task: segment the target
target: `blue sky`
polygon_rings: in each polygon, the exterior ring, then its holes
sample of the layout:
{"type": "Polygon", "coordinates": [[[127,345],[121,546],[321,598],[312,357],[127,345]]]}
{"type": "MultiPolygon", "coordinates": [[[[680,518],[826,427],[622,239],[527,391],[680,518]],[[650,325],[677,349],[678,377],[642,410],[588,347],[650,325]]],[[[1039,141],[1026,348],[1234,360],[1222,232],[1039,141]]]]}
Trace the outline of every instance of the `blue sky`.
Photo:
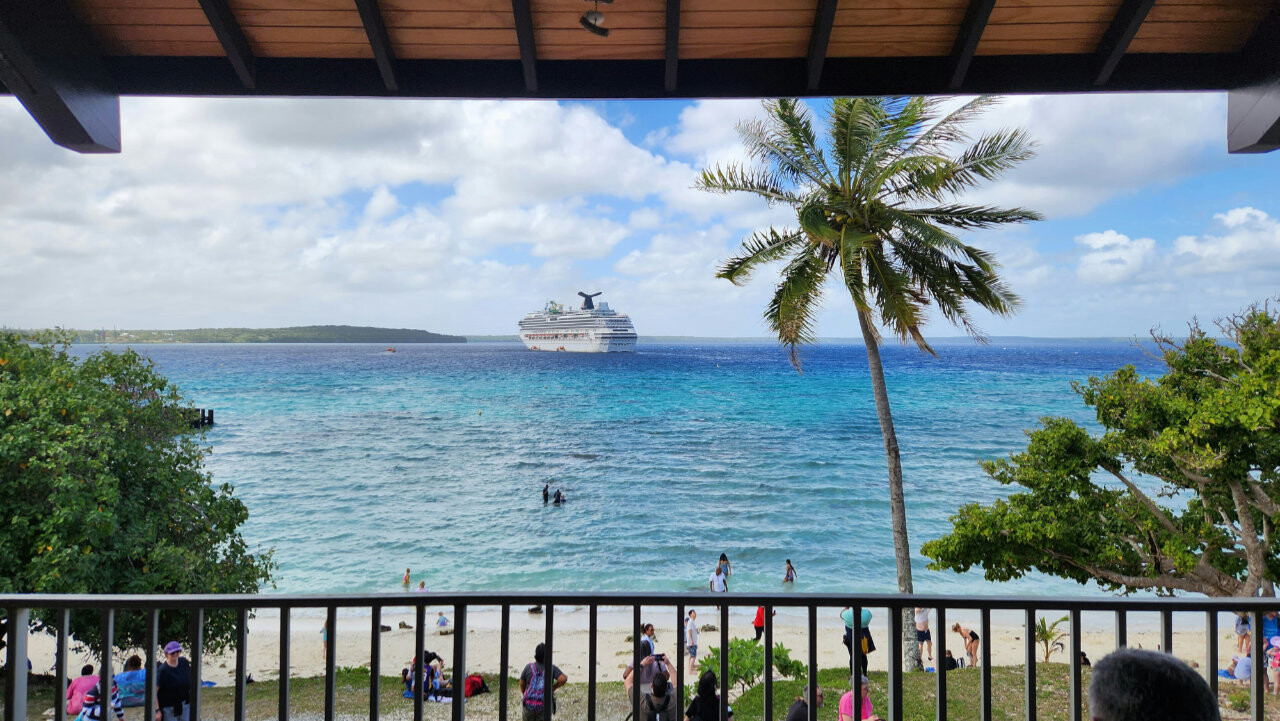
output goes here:
{"type": "MultiPolygon", "coordinates": [[[[760,112],[759,101],[638,101],[618,102],[125,99],[123,155],[82,157],[52,145],[16,101],[0,101],[0,324],[14,326],[185,328],[340,323],[421,328],[448,333],[514,333],[518,316],[552,298],[568,301],[578,290],[603,291],[614,307],[631,315],[641,335],[765,336],[760,315],[777,276],[767,270],[742,289],[713,278],[715,268],[753,229],[788,223],[788,213],[751,198],[712,196],[690,188],[699,168],[742,160],[733,125],[760,112]]],[[[1043,223],[968,236],[967,241],[997,253],[1009,282],[1026,301],[1019,315],[978,319],[991,335],[1132,337],[1156,325],[1180,329],[1193,315],[1208,320],[1280,292],[1280,155],[1228,156],[1225,151],[1225,97],[1219,94],[1010,97],[974,129],[1024,126],[1039,142],[1039,157],[971,197],[975,201],[1035,208],[1048,216],[1043,223]]],[[[846,337],[858,334],[846,297],[832,284],[818,324],[821,336],[846,337]]],[[[935,319],[930,335],[959,333],[935,319]]]]}

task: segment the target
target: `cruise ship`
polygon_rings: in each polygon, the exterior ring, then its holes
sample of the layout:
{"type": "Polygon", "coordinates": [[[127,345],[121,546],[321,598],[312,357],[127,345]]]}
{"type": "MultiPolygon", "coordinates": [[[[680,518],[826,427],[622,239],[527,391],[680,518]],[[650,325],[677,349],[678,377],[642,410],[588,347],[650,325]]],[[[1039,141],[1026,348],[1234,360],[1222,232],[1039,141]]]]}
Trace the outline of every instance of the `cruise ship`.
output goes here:
{"type": "Polygon", "coordinates": [[[583,299],[580,309],[571,309],[555,301],[548,301],[544,310],[527,314],[519,323],[520,338],[529,349],[543,351],[589,352],[634,352],[637,335],[628,316],[619,314],[602,301],[597,307],[593,300],[599,293],[590,294],[578,292],[583,299]]]}

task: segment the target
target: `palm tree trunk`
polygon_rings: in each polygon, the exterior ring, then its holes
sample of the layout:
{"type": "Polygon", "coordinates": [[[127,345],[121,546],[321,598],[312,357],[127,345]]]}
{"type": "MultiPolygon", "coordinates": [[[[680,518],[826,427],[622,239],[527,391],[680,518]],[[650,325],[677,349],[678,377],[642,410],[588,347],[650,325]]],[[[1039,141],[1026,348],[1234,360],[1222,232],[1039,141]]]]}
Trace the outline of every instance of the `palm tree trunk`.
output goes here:
{"type": "MultiPolygon", "coordinates": [[[[870,318],[866,314],[858,312],[859,323],[866,348],[871,381],[877,414],[881,430],[888,470],[890,506],[898,589],[899,594],[913,594],[913,589],[900,454],[892,417],[877,340],[873,335],[870,318]]],[[[911,612],[904,610],[901,620],[901,630],[904,670],[915,670],[920,668],[919,646],[916,642],[915,628],[911,612]]]]}

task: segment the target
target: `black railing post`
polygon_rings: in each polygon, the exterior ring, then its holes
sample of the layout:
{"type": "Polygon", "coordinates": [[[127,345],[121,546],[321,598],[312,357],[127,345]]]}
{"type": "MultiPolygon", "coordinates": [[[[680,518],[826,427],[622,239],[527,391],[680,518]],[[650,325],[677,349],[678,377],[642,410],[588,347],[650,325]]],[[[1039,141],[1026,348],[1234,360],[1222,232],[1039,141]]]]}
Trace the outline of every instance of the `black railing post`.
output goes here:
{"type": "Polygon", "coordinates": [[[772,682],[773,668],[773,626],[772,622],[773,606],[766,604],[764,608],[764,633],[763,637],[764,647],[763,693],[764,713],[764,721],[773,721],[774,716],[773,709],[773,686],[772,682]]]}
{"type": "MultiPolygon", "coordinates": [[[[56,690],[54,708],[54,721],[65,721],[66,714],[64,699],[64,695],[68,685],[67,673],[68,655],[68,641],[70,633],[70,609],[62,608],[58,613],[58,626],[55,653],[55,676],[56,690]]],[[[154,683],[148,683],[148,692],[153,694],[154,683]]],[[[148,673],[155,674],[154,665],[148,665],[152,670],[148,673]]]]}
{"type": "MultiPolygon", "coordinates": [[[[730,687],[728,667],[730,641],[729,636],[729,606],[727,602],[721,606],[721,619],[720,638],[721,642],[720,655],[720,668],[719,681],[721,690],[720,697],[720,719],[728,719],[728,694],[730,687]]],[[[637,701],[637,710],[636,721],[639,721],[637,701]]]]}
{"type": "Polygon", "coordinates": [[[633,604],[633,653],[631,681],[632,681],[632,692],[629,700],[632,708],[633,720],[639,721],[639,699],[642,692],[640,680],[642,655],[642,620],[641,615],[642,609],[639,604],[633,604]]]}
{"type": "Polygon", "coordinates": [[[370,721],[378,721],[380,716],[381,637],[381,631],[382,607],[376,605],[371,608],[371,616],[370,627],[371,631],[370,648],[370,680],[369,715],[370,721]]]}
{"type": "Polygon", "coordinates": [[[1036,613],[1034,608],[1025,608],[1024,628],[1025,692],[1025,721],[1034,721],[1037,717],[1037,692],[1036,665],[1037,661],[1035,643],[1036,613]]]}
{"type": "MultiPolygon", "coordinates": [[[[7,613],[7,634],[6,689],[4,721],[26,721],[28,700],[27,644],[30,618],[30,610],[26,608],[8,608],[7,613]]],[[[64,705],[63,692],[60,688],[55,695],[55,706],[64,705]]],[[[109,695],[109,685],[106,691],[109,695]]]]}
{"type": "Polygon", "coordinates": [[[1266,696],[1267,686],[1266,668],[1262,651],[1266,640],[1262,635],[1262,627],[1263,613],[1256,611],[1252,614],[1251,632],[1253,636],[1251,650],[1252,662],[1251,689],[1251,718],[1255,721],[1263,721],[1265,717],[1264,704],[1266,696]]]}
{"type": "Polygon", "coordinates": [[[1218,650],[1216,634],[1217,630],[1217,619],[1218,611],[1206,611],[1206,653],[1205,666],[1206,680],[1215,699],[1218,695],[1218,650]]]}
{"type": "MultiPolygon", "coordinates": [[[[153,609],[148,612],[147,645],[145,658],[146,680],[144,692],[144,714],[143,718],[149,720],[154,718],[156,707],[156,676],[157,664],[156,651],[159,645],[159,609],[153,609]]],[[[64,688],[63,684],[59,683],[58,688],[64,688]]],[[[63,721],[60,717],[55,721],[63,721]]],[[[61,705],[55,703],[55,708],[61,705]]],[[[65,653],[61,654],[65,657],[65,653]]]]}
{"type": "Polygon", "coordinates": [[[189,697],[189,716],[192,721],[200,721],[201,697],[203,681],[204,625],[204,608],[191,609],[190,627],[191,637],[191,687],[189,697]]]}
{"type": "MultiPolygon", "coordinates": [[[[554,605],[549,603],[545,607],[545,652],[543,666],[544,689],[543,694],[543,717],[545,721],[551,721],[553,713],[555,677],[553,673],[554,666],[553,655],[554,627],[554,605]]],[[[461,721],[461,719],[454,719],[454,721],[461,721]]],[[[638,673],[638,665],[635,672],[638,673]]]]}
{"type": "Polygon", "coordinates": [[[1115,610],[1115,644],[1117,649],[1127,647],[1127,613],[1123,610],[1115,610]]]}
{"type": "Polygon", "coordinates": [[[991,652],[993,635],[990,619],[990,609],[984,606],[980,611],[980,624],[982,628],[981,637],[986,640],[981,644],[980,697],[980,715],[981,721],[992,721],[993,710],[991,700],[991,652]]]}
{"type": "Polygon", "coordinates": [[[1070,661],[1069,697],[1071,705],[1071,721],[1082,721],[1082,673],[1080,661],[1081,641],[1081,613],[1078,608],[1069,609],[1070,637],[1070,661]]]}
{"type": "MultiPolygon", "coordinates": [[[[596,721],[596,693],[598,653],[597,637],[598,633],[598,606],[593,603],[589,606],[588,667],[588,676],[587,721],[596,721]]],[[[633,673],[637,672],[633,668],[633,673]]]]}
{"type": "Polygon", "coordinates": [[[508,709],[509,679],[510,673],[509,666],[510,604],[502,604],[501,609],[500,665],[499,686],[499,704],[498,715],[499,721],[507,721],[508,709]]]}
{"type": "MultiPolygon", "coordinates": [[[[902,685],[903,668],[902,627],[902,608],[898,606],[888,606],[887,610],[889,655],[888,682],[888,704],[889,718],[902,720],[904,703],[902,685]]],[[[860,640],[855,639],[855,644],[860,650],[860,640]]],[[[855,619],[855,623],[860,627],[860,619],[855,619]]],[[[860,701],[855,700],[855,705],[860,701]]]]}
{"type": "Polygon", "coordinates": [[[338,637],[337,628],[337,606],[330,605],[327,610],[325,627],[325,678],[324,717],[325,721],[334,721],[336,712],[336,650],[338,637]]]}
{"type": "MultiPolygon", "coordinates": [[[[101,718],[105,721],[113,714],[106,710],[111,708],[110,693],[113,681],[112,654],[114,643],[114,631],[115,613],[114,608],[108,606],[101,611],[101,625],[99,683],[99,703],[102,710],[101,718]]],[[[20,659],[21,667],[25,672],[26,664],[26,655],[20,659]]]]}
{"type": "MultiPolygon", "coordinates": [[[[808,669],[806,685],[808,690],[807,699],[808,717],[810,721],[817,721],[818,711],[816,700],[816,692],[818,687],[817,636],[817,607],[810,602],[808,609],[808,652],[807,665],[808,669]]],[[[855,688],[854,693],[858,694],[855,688]]]]}
{"type": "Polygon", "coordinates": [[[279,671],[278,694],[278,721],[288,721],[290,717],[290,674],[291,606],[281,606],[279,613],[279,671]]]}
{"type": "Polygon", "coordinates": [[[246,685],[247,663],[247,609],[241,606],[237,610],[236,633],[236,643],[235,682],[233,717],[234,721],[246,721],[246,685]]]}
{"type": "Polygon", "coordinates": [[[425,602],[419,602],[415,609],[415,650],[414,657],[410,664],[410,672],[413,676],[414,700],[413,721],[423,721],[425,686],[424,680],[427,673],[426,664],[423,658],[425,647],[425,602]]]}
{"type": "Polygon", "coordinates": [[[1168,654],[1173,654],[1173,640],[1172,617],[1171,611],[1163,609],[1160,613],[1161,643],[1161,652],[1168,654]]]}
{"type": "MultiPolygon", "coordinates": [[[[454,606],[454,653],[452,682],[453,688],[452,705],[453,721],[464,721],[466,700],[465,687],[465,681],[467,674],[466,656],[467,612],[468,606],[460,603],[454,606]]],[[[548,607],[548,620],[552,610],[548,607]]]]}
{"type": "Polygon", "coordinates": [[[936,627],[938,631],[937,638],[933,640],[933,650],[935,655],[934,666],[936,677],[936,683],[937,707],[936,712],[938,721],[947,721],[947,683],[945,661],[946,612],[945,608],[939,607],[936,611],[936,627]]]}

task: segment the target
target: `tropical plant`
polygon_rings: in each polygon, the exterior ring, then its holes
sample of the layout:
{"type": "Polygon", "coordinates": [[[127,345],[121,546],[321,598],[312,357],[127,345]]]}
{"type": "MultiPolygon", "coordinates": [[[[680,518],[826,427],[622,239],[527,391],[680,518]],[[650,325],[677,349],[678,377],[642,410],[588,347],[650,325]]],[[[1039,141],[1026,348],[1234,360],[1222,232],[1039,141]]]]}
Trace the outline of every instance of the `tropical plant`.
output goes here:
{"type": "MultiPolygon", "coordinates": [[[[744,693],[762,677],[764,669],[764,645],[752,639],[736,638],[730,640],[728,655],[728,679],[721,679],[721,686],[727,688],[733,685],[739,686],[739,693],[744,693]]],[[[791,659],[789,650],[779,642],[773,646],[773,668],[782,677],[795,677],[805,672],[806,664],[791,659]]],[[[718,675],[721,669],[720,664],[721,649],[713,646],[698,663],[699,672],[712,671],[718,675]]]]}
{"type": "Polygon", "coordinates": [[[988,581],[1005,581],[1033,570],[1126,593],[1146,588],[1160,593],[1189,592],[1218,597],[1274,596],[1280,573],[1280,535],[1273,530],[1280,519],[1280,312],[1264,304],[1218,322],[1219,341],[1193,323],[1184,341],[1155,331],[1152,336],[1166,368],[1162,376],[1143,379],[1131,365],[1073,386],[1106,433],[1095,435],[1067,418],[1043,418],[1042,427],[1029,432],[1027,450],[981,464],[995,481],[1025,489],[988,505],[968,504],[951,517],[952,532],[924,544],[921,551],[932,559],[931,568],[961,571],[980,564],[988,581]]]}
{"type": "MultiPolygon", "coordinates": [[[[153,363],[132,351],[117,353],[105,350],[78,358],[69,351],[65,335],[45,334],[33,340],[11,333],[0,333],[0,507],[5,515],[0,527],[0,593],[102,594],[107,593],[252,593],[269,580],[273,567],[270,552],[251,553],[238,530],[249,514],[227,484],[214,484],[203,466],[202,432],[191,429],[179,391],[156,372],[153,363]]],[[[145,612],[122,610],[116,616],[115,643],[120,649],[145,644],[148,624],[145,612]]],[[[235,616],[228,612],[212,612],[205,621],[206,647],[215,651],[234,638],[235,616]]],[[[95,646],[101,626],[97,612],[80,610],[70,616],[75,640],[95,646]]],[[[186,611],[163,611],[160,631],[165,638],[188,638],[186,611]]],[[[55,616],[51,611],[36,611],[31,620],[38,627],[55,616]]]]}
{"type": "Polygon", "coordinates": [[[1047,663],[1054,651],[1060,651],[1064,649],[1062,639],[1068,636],[1068,632],[1058,630],[1058,626],[1069,621],[1069,616],[1065,615],[1050,624],[1046,617],[1040,617],[1034,628],[1034,638],[1036,643],[1041,645],[1044,651],[1043,662],[1047,663]]]}
{"type": "MultiPolygon", "coordinates": [[[[956,233],[1040,219],[1035,211],[963,204],[957,196],[1032,157],[1032,143],[1022,130],[987,132],[971,143],[964,126],[996,101],[983,96],[944,114],[940,99],[917,98],[834,98],[828,106],[825,137],[820,138],[807,106],[791,98],[764,102],[765,120],[739,122],[737,131],[752,162],[702,170],[695,187],[715,193],[746,192],[795,209],[797,227],[759,230],[742,242],[741,253],[722,264],[718,276],[741,286],[762,265],[784,261],[778,284],[763,316],[800,371],[799,347],[815,341],[815,318],[826,279],[836,275],[854,304],[867,355],[873,393],[886,456],[898,591],[913,593],[900,455],[879,350],[881,324],[904,343],[910,340],[922,351],[934,353],[921,331],[930,307],[977,339],[984,340],[969,314],[969,302],[998,315],[1012,314],[1020,302],[998,276],[992,254],[962,242],[956,233]]],[[[907,669],[920,667],[912,620],[904,615],[901,632],[907,669]]]]}

